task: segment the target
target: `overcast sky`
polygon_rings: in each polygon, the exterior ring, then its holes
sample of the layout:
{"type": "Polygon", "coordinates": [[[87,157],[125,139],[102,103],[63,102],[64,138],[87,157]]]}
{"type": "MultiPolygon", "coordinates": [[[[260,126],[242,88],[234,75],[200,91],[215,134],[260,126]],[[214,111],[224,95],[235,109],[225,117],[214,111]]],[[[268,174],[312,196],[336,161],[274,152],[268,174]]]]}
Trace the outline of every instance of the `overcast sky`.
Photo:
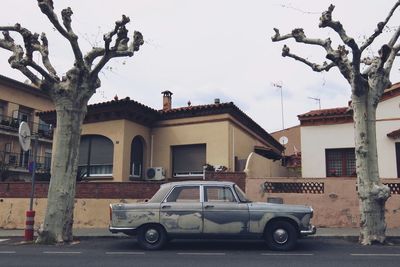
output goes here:
{"type": "MultiPolygon", "coordinates": [[[[258,0],[120,0],[106,1],[84,0],[54,0],[57,13],[69,6],[73,11],[73,27],[78,36],[84,54],[94,45],[102,45],[102,35],[112,29],[115,21],[120,19],[123,13],[132,19],[128,27],[131,35],[135,29],[144,35],[145,43],[137,53],[131,58],[113,60],[101,74],[102,85],[89,103],[109,101],[117,94],[119,98],[128,97],[156,109],[162,109],[162,91],[169,90],[173,92],[173,107],[186,106],[189,99],[193,105],[212,104],[215,98],[220,98],[222,102],[233,102],[269,132],[282,129],[281,100],[280,90],[273,83],[282,84],[283,91],[284,127],[298,125],[297,115],[319,108],[318,102],[310,98],[320,98],[322,108],[345,106],[350,98],[350,88],[336,68],[327,73],[315,73],[307,66],[292,59],[281,57],[281,48],[286,43],[294,53],[321,64],[325,55],[320,47],[310,47],[290,41],[275,43],[271,41],[274,26],[279,28],[282,34],[290,32],[294,28],[303,27],[308,37],[323,38],[331,37],[335,47],[339,44],[335,31],[318,28],[319,17],[332,2],[336,7],[333,15],[335,20],[340,20],[348,33],[360,42],[372,34],[378,22],[384,19],[395,2],[394,0],[365,1],[323,0],[314,1],[258,0]]],[[[17,22],[34,32],[46,32],[50,43],[50,57],[59,74],[65,73],[73,64],[72,52],[66,41],[57,33],[44,15],[40,11],[35,0],[2,1],[0,25],[12,25],[17,22]]],[[[386,33],[376,40],[377,44],[367,51],[367,55],[372,55],[390,38],[394,27],[400,25],[400,11],[397,11],[390,22],[386,33]]],[[[7,60],[10,55],[8,51],[0,50],[0,74],[22,81],[27,80],[23,75],[9,67],[7,60]]],[[[393,83],[400,81],[399,64],[397,60],[392,72],[391,79],[393,83]]]]}

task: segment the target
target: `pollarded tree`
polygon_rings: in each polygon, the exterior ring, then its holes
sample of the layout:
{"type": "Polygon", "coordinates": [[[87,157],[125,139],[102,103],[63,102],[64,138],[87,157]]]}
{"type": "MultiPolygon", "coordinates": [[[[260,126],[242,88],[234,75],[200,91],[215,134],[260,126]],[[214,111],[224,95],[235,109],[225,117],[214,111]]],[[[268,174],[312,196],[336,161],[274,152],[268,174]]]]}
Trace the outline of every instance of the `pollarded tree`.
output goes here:
{"type": "Polygon", "coordinates": [[[351,95],[355,133],[355,146],[358,193],[360,202],[360,242],[365,245],[377,242],[381,243],[385,242],[386,225],[385,220],[385,204],[390,195],[390,189],[381,183],[379,175],[376,136],[376,110],[380,99],[385,89],[391,85],[389,77],[395,58],[399,55],[400,45],[398,41],[400,33],[399,25],[390,40],[380,48],[379,55],[372,58],[363,57],[363,53],[383,31],[393,14],[400,4],[397,0],[384,21],[378,23],[374,32],[360,46],[352,37],[348,36],[342,24],[338,21],[333,20],[332,13],[335,7],[331,4],[327,11],[323,12],[319,24],[320,28],[331,28],[337,33],[344,45],[340,45],[335,49],[331,46],[331,39],[319,39],[307,38],[303,30],[299,28],[295,29],[289,34],[281,35],[278,29],[274,29],[275,33],[271,40],[275,42],[293,38],[296,42],[323,47],[326,52],[326,57],[329,61],[322,64],[315,64],[304,58],[290,52],[289,47],[284,45],[281,56],[290,57],[307,65],[315,72],[329,71],[332,67],[337,67],[342,75],[351,86],[351,95]]]}
{"type": "Polygon", "coordinates": [[[104,47],[95,47],[84,56],[78,43],[78,37],[73,30],[71,17],[73,13],[70,7],[62,10],[61,15],[62,23],[55,12],[52,0],[38,0],[38,5],[42,11],[48,18],[57,31],[70,43],[74,56],[74,65],[63,77],[58,76],[49,59],[48,41],[44,32],[39,36],[18,24],[0,27],[4,37],[0,39],[0,47],[12,52],[9,62],[12,68],[19,70],[37,87],[49,95],[55,106],[57,117],[57,124],[53,146],[53,158],[48,196],[48,201],[45,218],[37,242],[46,243],[67,242],[72,241],[73,212],[76,181],[78,153],[82,123],[87,111],[87,102],[100,86],[99,73],[110,59],[118,57],[131,57],[143,43],[143,38],[141,32],[134,32],[133,39],[129,44],[128,30],[125,25],[131,20],[123,15],[121,20],[116,22],[113,30],[104,35],[104,47]],[[19,46],[10,35],[10,32],[14,32],[22,37],[24,44],[19,46]],[[41,57],[42,65],[33,60],[33,55],[36,51],[41,57]],[[39,72],[39,76],[35,75],[34,71],[39,72]]]}

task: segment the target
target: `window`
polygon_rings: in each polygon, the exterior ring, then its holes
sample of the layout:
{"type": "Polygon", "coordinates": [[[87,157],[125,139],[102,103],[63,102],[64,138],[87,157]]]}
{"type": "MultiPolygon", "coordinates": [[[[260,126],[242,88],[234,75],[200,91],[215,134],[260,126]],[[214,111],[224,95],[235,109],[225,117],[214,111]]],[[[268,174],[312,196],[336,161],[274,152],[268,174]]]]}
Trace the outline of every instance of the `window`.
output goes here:
{"type": "Polygon", "coordinates": [[[44,120],[39,119],[38,132],[43,135],[46,136],[51,136],[52,130],[52,126],[43,121],[44,120]]]}
{"type": "Polygon", "coordinates": [[[191,203],[200,201],[200,197],[199,188],[198,186],[188,186],[186,187],[175,187],[169,195],[166,201],[169,202],[189,202],[191,203]]]}
{"type": "Polygon", "coordinates": [[[203,176],[203,167],[206,163],[206,144],[197,144],[195,145],[191,145],[173,146],[172,149],[173,173],[173,177],[186,176],[203,176]]]}
{"type": "Polygon", "coordinates": [[[103,136],[97,135],[85,135],[81,137],[81,141],[79,151],[79,159],[78,163],[79,173],[84,173],[86,177],[97,176],[112,176],[113,168],[113,144],[111,140],[103,136]]]}
{"type": "Polygon", "coordinates": [[[228,187],[207,187],[209,186],[205,187],[205,202],[235,202],[235,198],[230,188],[228,187]]]}
{"type": "Polygon", "coordinates": [[[142,177],[143,169],[143,164],[144,146],[143,137],[139,136],[137,136],[132,140],[131,147],[131,168],[130,172],[131,176],[136,177],[142,177]]]}
{"type": "Polygon", "coordinates": [[[348,177],[351,176],[356,176],[355,150],[354,148],[343,148],[339,149],[325,149],[326,155],[326,167],[327,177],[342,176],[348,177]]]}
{"type": "Polygon", "coordinates": [[[52,152],[51,150],[46,149],[45,153],[44,162],[44,167],[46,170],[50,170],[51,166],[51,162],[52,152]]]}
{"type": "Polygon", "coordinates": [[[14,115],[13,117],[18,119],[21,123],[23,121],[27,122],[31,122],[33,111],[32,109],[25,107],[20,106],[19,109],[20,110],[14,111],[14,115]]]}
{"type": "Polygon", "coordinates": [[[0,120],[1,122],[4,118],[5,114],[5,105],[1,100],[0,103],[0,120]]]}

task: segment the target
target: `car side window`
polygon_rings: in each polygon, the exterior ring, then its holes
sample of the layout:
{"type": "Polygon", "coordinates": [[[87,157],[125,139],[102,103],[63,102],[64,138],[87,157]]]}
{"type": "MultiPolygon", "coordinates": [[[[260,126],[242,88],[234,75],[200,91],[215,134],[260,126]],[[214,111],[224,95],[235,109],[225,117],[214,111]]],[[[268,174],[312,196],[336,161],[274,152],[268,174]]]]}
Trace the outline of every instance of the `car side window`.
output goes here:
{"type": "Polygon", "coordinates": [[[167,198],[166,202],[181,202],[188,203],[199,202],[200,200],[199,186],[189,186],[185,187],[175,187],[171,192],[167,198]]]}
{"type": "Polygon", "coordinates": [[[205,189],[205,201],[208,202],[236,202],[235,198],[232,192],[231,188],[227,187],[215,186],[206,186],[205,189]]]}

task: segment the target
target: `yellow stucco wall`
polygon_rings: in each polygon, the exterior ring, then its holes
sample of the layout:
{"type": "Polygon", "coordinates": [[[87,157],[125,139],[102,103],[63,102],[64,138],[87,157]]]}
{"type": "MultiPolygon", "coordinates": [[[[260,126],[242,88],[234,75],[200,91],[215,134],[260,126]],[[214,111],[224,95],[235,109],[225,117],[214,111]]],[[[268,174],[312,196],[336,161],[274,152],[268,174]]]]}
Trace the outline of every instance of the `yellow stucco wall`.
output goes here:
{"type": "Polygon", "coordinates": [[[131,145],[133,138],[139,135],[143,138],[144,144],[144,169],[148,166],[149,158],[150,136],[150,129],[147,127],[140,124],[125,120],[114,120],[110,121],[93,123],[87,123],[82,126],[82,135],[95,134],[104,136],[110,139],[114,143],[113,168],[113,181],[117,182],[128,181],[129,179],[131,151],[131,145]]]}
{"type": "MultiPolygon", "coordinates": [[[[116,199],[75,199],[74,218],[74,228],[107,228],[109,224],[109,203],[126,202],[136,202],[139,200],[125,199],[118,200],[116,199]]],[[[4,198],[0,203],[0,228],[9,229],[25,229],[25,214],[29,207],[29,199],[9,198],[4,198]]],[[[38,229],[43,222],[48,199],[44,199],[35,199],[33,209],[36,212],[34,229],[38,229]]]]}
{"type": "MultiPolygon", "coordinates": [[[[34,115],[36,112],[45,111],[54,109],[54,106],[50,98],[40,95],[35,95],[19,88],[19,84],[14,87],[7,83],[3,84],[0,80],[0,100],[4,106],[4,116],[13,117],[13,112],[18,110],[22,107],[32,109],[32,117],[29,119],[35,123],[39,123],[39,117],[34,115]]],[[[17,132],[13,132],[5,130],[0,132],[0,150],[5,150],[5,144],[10,144],[10,153],[20,153],[21,149],[19,143],[17,132]]],[[[51,140],[39,138],[38,147],[38,157],[45,157],[45,151],[51,149],[51,140]]],[[[31,90],[40,90],[34,88],[31,90]]]]}
{"type": "Polygon", "coordinates": [[[229,125],[228,121],[218,120],[216,115],[212,120],[201,122],[191,123],[194,121],[188,120],[172,120],[157,126],[152,130],[154,148],[153,161],[154,167],[164,167],[166,170],[166,177],[172,177],[172,167],[171,146],[180,145],[202,144],[206,144],[206,160],[208,164],[215,165],[222,165],[230,168],[229,155],[229,142],[228,138],[229,134],[229,125]]]}
{"type": "Polygon", "coordinates": [[[230,133],[229,137],[230,151],[230,166],[233,166],[234,162],[234,156],[241,160],[247,159],[250,154],[254,151],[254,146],[268,146],[256,138],[241,128],[237,122],[231,120],[230,125],[230,133]]]}
{"type": "Polygon", "coordinates": [[[242,125],[228,114],[176,119],[159,122],[151,128],[126,120],[117,120],[93,123],[87,123],[83,125],[82,135],[89,134],[95,134],[104,136],[110,139],[114,145],[114,156],[113,181],[128,181],[130,173],[131,143],[135,136],[141,136],[144,144],[144,158],[143,175],[148,167],[163,167],[166,171],[166,178],[172,177],[172,163],[171,146],[183,145],[206,144],[206,163],[213,165],[221,165],[227,167],[229,171],[234,171],[234,161],[235,155],[239,159],[247,159],[250,153],[254,150],[254,146],[269,146],[261,138],[242,125]]]}
{"type": "MultiPolygon", "coordinates": [[[[7,105],[6,116],[12,116],[14,110],[18,110],[20,105],[31,108],[35,111],[42,111],[53,110],[54,106],[49,98],[39,96],[2,84],[0,84],[0,99],[8,103],[7,105]]],[[[32,118],[36,124],[39,122],[39,118],[37,116],[33,116],[32,118]]]]}
{"type": "Polygon", "coordinates": [[[281,161],[279,160],[275,161],[267,159],[253,152],[252,152],[247,159],[245,172],[247,178],[255,178],[278,177],[290,177],[295,175],[289,172],[289,170],[281,165],[281,161]]]}

